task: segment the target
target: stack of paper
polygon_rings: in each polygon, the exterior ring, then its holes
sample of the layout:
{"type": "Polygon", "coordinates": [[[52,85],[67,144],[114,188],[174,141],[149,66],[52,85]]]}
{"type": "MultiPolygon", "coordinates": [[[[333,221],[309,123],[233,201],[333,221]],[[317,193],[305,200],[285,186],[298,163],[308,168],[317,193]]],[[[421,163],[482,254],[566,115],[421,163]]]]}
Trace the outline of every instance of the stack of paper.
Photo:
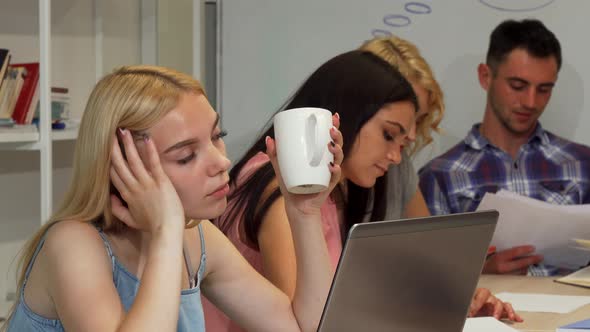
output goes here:
{"type": "Polygon", "coordinates": [[[566,276],[555,280],[556,282],[573,285],[590,288],[590,267],[582,269],[566,276]]]}
{"type": "Polygon", "coordinates": [[[521,245],[532,245],[536,247],[536,253],[544,255],[544,264],[575,270],[587,265],[590,261],[590,251],[579,242],[590,239],[590,205],[555,205],[519,195],[505,190],[502,190],[495,194],[487,192],[477,210],[485,210],[494,209],[501,212],[491,244],[496,246],[498,251],[521,245]]]}
{"type": "Polygon", "coordinates": [[[503,323],[492,317],[479,317],[477,318],[467,318],[464,327],[462,331],[465,332],[518,332],[516,330],[503,323]]]}
{"type": "Polygon", "coordinates": [[[590,240],[580,239],[574,239],[574,240],[578,246],[579,245],[581,248],[585,249],[590,250],[590,240]]]}
{"type": "Polygon", "coordinates": [[[590,296],[581,296],[559,295],[546,294],[526,293],[518,293],[503,292],[496,294],[496,297],[505,302],[510,302],[515,311],[539,312],[564,314],[572,312],[590,303],[590,296]]]}

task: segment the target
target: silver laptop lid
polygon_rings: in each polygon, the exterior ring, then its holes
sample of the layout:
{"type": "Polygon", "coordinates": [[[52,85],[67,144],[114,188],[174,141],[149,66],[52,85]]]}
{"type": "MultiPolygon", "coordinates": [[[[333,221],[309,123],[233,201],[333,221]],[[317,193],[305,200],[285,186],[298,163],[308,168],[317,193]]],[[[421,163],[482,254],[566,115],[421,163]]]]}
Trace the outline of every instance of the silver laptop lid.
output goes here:
{"type": "Polygon", "coordinates": [[[391,221],[356,224],[350,230],[332,285],[318,330],[323,332],[336,331],[458,332],[462,330],[470,302],[476,286],[495,227],[498,217],[497,210],[391,221]]]}

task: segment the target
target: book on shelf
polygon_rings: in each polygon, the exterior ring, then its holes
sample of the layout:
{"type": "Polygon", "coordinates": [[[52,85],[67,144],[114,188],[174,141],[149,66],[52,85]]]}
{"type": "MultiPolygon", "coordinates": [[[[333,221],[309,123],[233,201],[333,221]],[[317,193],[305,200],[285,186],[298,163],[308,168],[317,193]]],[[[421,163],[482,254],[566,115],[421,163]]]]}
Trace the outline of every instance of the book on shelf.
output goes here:
{"type": "Polygon", "coordinates": [[[0,98],[0,118],[11,118],[24,81],[25,68],[21,67],[16,67],[8,66],[7,74],[3,82],[2,87],[3,92],[0,98]]]}
{"type": "Polygon", "coordinates": [[[2,82],[4,78],[10,61],[11,55],[9,50],[0,48],[0,82],[2,82]]]}
{"type": "Polygon", "coordinates": [[[69,89],[64,87],[51,87],[52,105],[52,119],[56,121],[60,121],[69,119],[69,108],[70,102],[69,89]]]}
{"type": "Polygon", "coordinates": [[[55,94],[67,95],[69,91],[69,89],[64,87],[51,87],[51,92],[55,94]]]}
{"type": "Polygon", "coordinates": [[[12,117],[15,123],[20,124],[31,124],[39,99],[39,62],[29,63],[12,64],[11,67],[24,68],[26,72],[25,73],[24,80],[21,91],[16,102],[12,117]]]}
{"type": "Polygon", "coordinates": [[[557,328],[555,332],[586,332],[590,331],[590,319],[585,319],[587,320],[583,320],[557,328]]]}
{"type": "Polygon", "coordinates": [[[5,77],[2,80],[0,86],[0,119],[3,120],[11,119],[11,117],[5,109],[3,105],[5,102],[5,96],[10,93],[9,92],[12,88],[13,82],[14,81],[10,79],[10,73],[9,66],[6,71],[5,77]]]}
{"type": "MultiPolygon", "coordinates": [[[[68,93],[70,89],[62,87],[51,87],[51,116],[52,122],[57,122],[69,119],[69,108],[70,98],[68,93]]],[[[39,106],[37,105],[33,119],[39,119],[39,106]]]]}
{"type": "Polygon", "coordinates": [[[5,119],[0,118],[0,128],[12,127],[14,126],[14,122],[11,118],[5,119]]]}
{"type": "MultiPolygon", "coordinates": [[[[0,104],[2,103],[3,97],[6,93],[8,82],[5,78],[8,71],[8,68],[11,56],[9,49],[0,49],[0,104]]],[[[5,119],[7,118],[0,115],[0,119],[5,119]]],[[[1,108],[0,113],[1,115],[1,108]]]]}
{"type": "Polygon", "coordinates": [[[590,288],[590,266],[584,268],[563,277],[556,279],[555,282],[566,284],[583,287],[590,288]]]}

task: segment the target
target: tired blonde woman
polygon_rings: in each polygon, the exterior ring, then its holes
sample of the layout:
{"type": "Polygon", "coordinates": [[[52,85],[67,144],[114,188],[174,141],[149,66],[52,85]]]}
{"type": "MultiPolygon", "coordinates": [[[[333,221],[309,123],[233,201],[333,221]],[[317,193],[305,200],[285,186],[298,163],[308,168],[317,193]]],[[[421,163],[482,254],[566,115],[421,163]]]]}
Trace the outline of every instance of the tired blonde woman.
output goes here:
{"type": "MultiPolygon", "coordinates": [[[[333,165],[326,165],[333,174],[329,191],[312,195],[293,195],[283,189],[282,177],[278,177],[294,239],[298,269],[297,291],[292,300],[260,275],[250,266],[222,233],[208,221],[224,212],[227,202],[229,161],[226,157],[218,115],[211,107],[200,84],[189,76],[169,69],[152,66],[133,66],[118,69],[98,82],[89,98],[79,131],[74,160],[72,181],[59,209],[27,244],[18,285],[19,297],[4,328],[11,331],[205,331],[200,292],[246,329],[258,331],[316,331],[332,277],[329,258],[320,223],[320,208],[339,177],[342,158],[342,140],[336,115],[331,135],[334,142],[327,147],[335,156],[333,165]]],[[[274,140],[266,138],[266,151],[278,175],[274,140]]]]}

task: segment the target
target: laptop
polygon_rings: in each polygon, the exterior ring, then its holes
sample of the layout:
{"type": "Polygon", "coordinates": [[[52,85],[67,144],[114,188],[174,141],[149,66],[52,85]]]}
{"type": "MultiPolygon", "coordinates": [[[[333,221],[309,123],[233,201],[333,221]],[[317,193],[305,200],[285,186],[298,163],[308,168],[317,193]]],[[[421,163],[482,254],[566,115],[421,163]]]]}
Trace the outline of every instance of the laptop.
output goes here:
{"type": "Polygon", "coordinates": [[[478,281],[499,214],[497,211],[479,211],[450,215],[357,224],[352,227],[348,235],[324,309],[318,331],[323,332],[367,331],[424,332],[461,332],[467,315],[469,306],[478,281]]]}

